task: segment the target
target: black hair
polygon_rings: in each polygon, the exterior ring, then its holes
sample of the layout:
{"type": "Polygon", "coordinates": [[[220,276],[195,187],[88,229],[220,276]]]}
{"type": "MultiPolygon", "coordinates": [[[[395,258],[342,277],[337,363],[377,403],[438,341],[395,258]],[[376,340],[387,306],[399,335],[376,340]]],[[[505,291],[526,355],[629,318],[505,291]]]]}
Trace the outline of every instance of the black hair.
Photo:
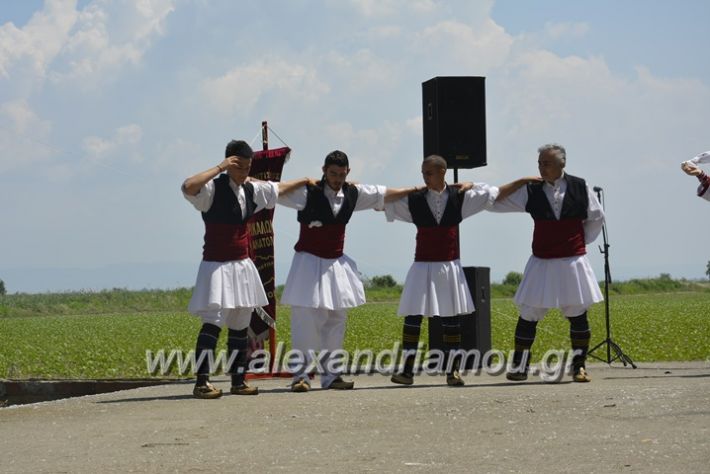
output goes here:
{"type": "Polygon", "coordinates": [[[349,164],[347,155],[343,152],[339,150],[336,150],[329,153],[326,157],[324,163],[324,167],[328,167],[328,166],[332,165],[349,168],[349,164]]]}
{"type": "Polygon", "coordinates": [[[242,140],[231,140],[226,147],[225,154],[225,158],[232,156],[238,156],[244,158],[251,159],[253,155],[253,151],[249,144],[242,140]]]}

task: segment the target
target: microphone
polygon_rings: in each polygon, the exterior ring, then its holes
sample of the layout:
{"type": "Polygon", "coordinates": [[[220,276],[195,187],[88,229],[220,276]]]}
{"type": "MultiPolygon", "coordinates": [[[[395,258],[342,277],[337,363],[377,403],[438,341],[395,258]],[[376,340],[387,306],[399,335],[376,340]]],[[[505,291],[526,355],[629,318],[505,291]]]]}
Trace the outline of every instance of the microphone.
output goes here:
{"type": "Polygon", "coordinates": [[[602,188],[598,186],[594,186],[593,189],[594,192],[598,192],[597,193],[602,191],[602,188]]]}

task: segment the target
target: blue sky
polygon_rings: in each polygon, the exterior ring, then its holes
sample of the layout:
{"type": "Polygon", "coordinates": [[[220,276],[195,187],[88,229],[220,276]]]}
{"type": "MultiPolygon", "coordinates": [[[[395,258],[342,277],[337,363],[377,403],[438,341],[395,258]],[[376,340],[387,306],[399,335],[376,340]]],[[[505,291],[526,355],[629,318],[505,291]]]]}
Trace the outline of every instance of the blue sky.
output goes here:
{"type": "MultiPolygon", "coordinates": [[[[420,184],[419,163],[422,154],[421,83],[437,75],[487,76],[488,167],[460,172],[460,179],[500,184],[536,172],[536,146],[556,140],[568,148],[568,171],[606,190],[613,277],[626,278],[666,274],[699,279],[710,256],[701,245],[710,231],[707,202],[694,197],[695,182],[680,172],[679,163],[709,148],[710,64],[707,59],[708,1],[492,2],[415,0],[321,1],[21,1],[5,0],[0,11],[0,194],[3,204],[0,239],[0,277],[11,291],[192,286],[200,256],[202,229],[200,217],[179,194],[182,179],[219,162],[229,138],[254,139],[264,118],[294,151],[284,171],[286,177],[317,176],[325,154],[339,148],[350,155],[353,180],[397,186],[420,184]]],[[[528,216],[483,213],[462,224],[462,263],[490,267],[494,281],[523,268],[530,252],[531,222],[528,216]]],[[[348,228],[346,250],[367,276],[389,273],[402,282],[413,255],[414,226],[385,223],[382,213],[357,214],[348,228]]],[[[284,282],[298,231],[293,210],[278,207],[275,221],[277,282],[284,282]]],[[[595,244],[588,251],[599,277],[602,261],[595,244]]]]}

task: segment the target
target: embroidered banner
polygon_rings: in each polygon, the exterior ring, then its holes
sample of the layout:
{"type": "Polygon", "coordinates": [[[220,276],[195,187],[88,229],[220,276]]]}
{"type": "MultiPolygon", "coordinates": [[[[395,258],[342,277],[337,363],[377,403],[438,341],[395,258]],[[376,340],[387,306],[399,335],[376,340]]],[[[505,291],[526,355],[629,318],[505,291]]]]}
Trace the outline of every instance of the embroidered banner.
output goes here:
{"type": "MultiPolygon", "coordinates": [[[[265,209],[253,215],[248,222],[250,241],[250,256],[258,269],[269,303],[266,307],[257,309],[252,316],[249,333],[252,350],[264,348],[264,340],[269,339],[269,328],[274,325],[276,318],[274,253],[274,237],[272,225],[274,209],[265,209]]],[[[251,165],[250,176],[260,180],[280,182],[283,166],[291,150],[288,146],[271,150],[255,151],[251,165]]]]}

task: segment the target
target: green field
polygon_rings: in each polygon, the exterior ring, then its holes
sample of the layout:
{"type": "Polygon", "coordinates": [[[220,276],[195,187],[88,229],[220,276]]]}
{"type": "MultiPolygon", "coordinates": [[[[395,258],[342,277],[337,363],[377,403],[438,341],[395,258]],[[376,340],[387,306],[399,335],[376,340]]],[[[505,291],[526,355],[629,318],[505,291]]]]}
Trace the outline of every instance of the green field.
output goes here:
{"type": "MultiPolygon", "coordinates": [[[[94,293],[75,293],[40,295],[9,295],[0,298],[0,378],[147,378],[145,351],[180,349],[186,352],[193,349],[200,322],[185,311],[191,290],[133,292],[117,290],[94,293]]],[[[706,360],[710,355],[710,291],[677,291],[669,293],[612,295],[611,304],[613,338],[634,361],[706,360]]],[[[392,348],[394,342],[400,340],[402,319],[396,316],[397,289],[370,292],[371,302],[350,312],[345,347],[350,352],[369,348],[375,351],[392,348]]],[[[511,350],[517,314],[511,298],[493,298],[492,303],[492,336],[494,348],[507,352],[511,350]]],[[[556,312],[552,312],[538,327],[537,340],[533,349],[535,359],[549,349],[568,349],[568,323],[556,312]]],[[[593,345],[604,338],[604,305],[599,303],[590,312],[593,345]]],[[[289,348],[289,307],[278,307],[277,338],[289,348]]],[[[226,343],[221,339],[219,349],[226,343]]]]}

